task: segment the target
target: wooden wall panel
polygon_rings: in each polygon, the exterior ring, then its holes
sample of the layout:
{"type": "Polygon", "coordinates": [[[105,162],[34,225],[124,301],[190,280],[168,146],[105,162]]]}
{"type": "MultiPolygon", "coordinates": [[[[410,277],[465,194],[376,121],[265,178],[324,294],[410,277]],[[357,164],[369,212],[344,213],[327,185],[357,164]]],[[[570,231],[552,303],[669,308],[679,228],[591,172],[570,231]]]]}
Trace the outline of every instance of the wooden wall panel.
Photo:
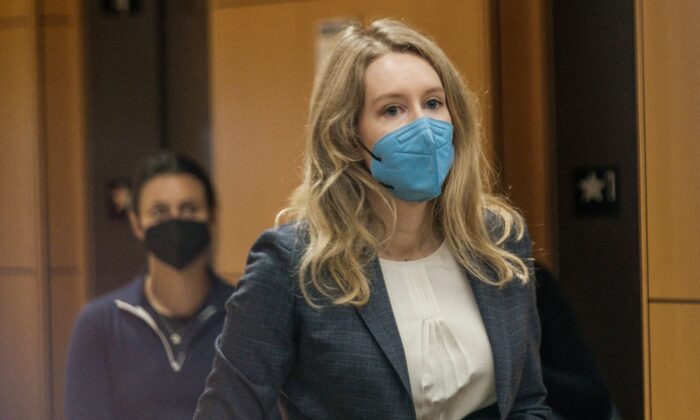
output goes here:
{"type": "Polygon", "coordinates": [[[85,221],[84,156],[83,151],[81,66],[77,0],[43,2],[43,15],[38,20],[36,1],[3,2],[0,9],[0,129],[4,133],[0,138],[0,235],[0,338],[0,365],[3,369],[0,379],[0,418],[61,419],[66,349],[74,317],[85,299],[85,221]],[[73,15],[65,14],[70,5],[73,15]]]}
{"type": "Polygon", "coordinates": [[[651,359],[651,418],[655,420],[671,419],[676,420],[696,419],[698,411],[697,402],[700,391],[700,335],[697,328],[700,323],[700,305],[683,304],[650,303],[649,308],[650,319],[651,359]]]}
{"type": "Polygon", "coordinates": [[[257,6],[219,8],[212,9],[210,21],[211,31],[212,153],[215,179],[221,198],[219,225],[218,268],[224,273],[234,275],[242,270],[249,247],[262,230],[273,225],[274,216],[286,203],[290,193],[299,181],[304,126],[314,73],[315,59],[315,31],[320,20],[341,17],[347,17],[366,21],[385,16],[403,18],[435,38],[462,73],[466,75],[471,88],[479,94],[485,109],[484,123],[488,133],[492,132],[493,122],[492,109],[494,89],[490,40],[491,9],[487,0],[445,0],[430,2],[402,0],[340,0],[336,1],[295,1],[257,6]]]}
{"type": "Polygon", "coordinates": [[[2,371],[0,378],[0,419],[44,419],[50,416],[48,386],[50,378],[48,331],[47,325],[46,262],[45,241],[46,237],[45,204],[42,195],[43,184],[42,169],[43,159],[40,123],[36,25],[34,1],[9,1],[0,5],[0,133],[0,203],[0,317],[0,364],[2,371]]]}
{"type": "Polygon", "coordinates": [[[37,197],[37,147],[38,131],[36,74],[34,70],[36,65],[35,50],[35,38],[31,28],[27,26],[0,27],[0,99],[0,164],[0,197],[3,197],[0,217],[0,267],[13,267],[34,268],[36,261],[35,257],[39,251],[37,241],[39,212],[37,197]]]}
{"type": "Polygon", "coordinates": [[[53,393],[51,418],[55,420],[63,419],[64,406],[63,401],[67,350],[74,320],[87,299],[86,250],[86,210],[85,151],[83,113],[83,84],[81,36],[79,6],[77,0],[48,2],[44,4],[44,13],[51,13],[43,21],[43,90],[45,103],[46,169],[49,234],[48,238],[50,271],[49,279],[51,346],[51,389],[53,393]]]}
{"type": "Polygon", "coordinates": [[[646,168],[649,288],[650,298],[683,299],[700,300],[700,283],[697,279],[697,263],[700,259],[700,247],[696,246],[700,226],[700,177],[697,170],[700,159],[700,105],[700,26],[696,25],[700,12],[700,2],[693,0],[679,0],[673,2],[643,1],[642,15],[644,99],[646,147],[646,168]]]}
{"type": "Polygon", "coordinates": [[[533,244],[534,257],[556,272],[557,262],[555,238],[556,226],[554,191],[555,179],[553,144],[552,80],[549,12],[546,0],[524,1],[501,1],[499,9],[501,121],[502,145],[502,185],[514,204],[522,210],[528,222],[533,244]]]}
{"type": "Polygon", "coordinates": [[[69,342],[74,322],[85,300],[84,286],[86,282],[85,276],[71,270],[52,270],[50,286],[51,302],[50,324],[52,341],[51,345],[52,379],[51,388],[53,392],[53,413],[51,417],[54,420],[64,419],[64,397],[65,373],[69,342]]]}
{"type": "Polygon", "coordinates": [[[44,39],[45,59],[46,132],[47,140],[47,176],[49,215],[50,260],[53,267],[78,267],[83,260],[83,251],[81,247],[85,233],[84,194],[84,151],[81,106],[82,99],[81,95],[80,64],[76,46],[78,42],[76,24],[45,27],[44,39]]]}
{"type": "Polygon", "coordinates": [[[700,12],[700,3],[693,0],[666,2],[655,0],[637,0],[638,65],[639,71],[640,171],[645,182],[642,186],[643,209],[641,219],[644,242],[641,250],[647,264],[642,279],[646,309],[644,314],[647,324],[644,347],[646,372],[647,414],[653,419],[688,419],[697,417],[697,396],[700,392],[700,341],[696,327],[700,321],[700,284],[697,280],[697,262],[700,257],[700,251],[696,244],[697,234],[700,230],[700,176],[697,169],[700,158],[700,144],[697,140],[700,126],[700,53],[697,46],[700,41],[700,28],[695,24],[700,12]]]}
{"type": "Polygon", "coordinates": [[[80,7],[81,0],[42,0],[42,13],[45,15],[67,15],[74,14],[77,9],[80,7]]]}
{"type": "Polygon", "coordinates": [[[0,18],[7,17],[16,17],[21,16],[25,17],[31,13],[34,1],[28,0],[3,0],[0,4],[0,18]]]}
{"type": "Polygon", "coordinates": [[[48,350],[43,339],[48,334],[39,315],[43,309],[39,306],[42,299],[42,282],[39,276],[31,274],[4,274],[0,268],[0,338],[0,366],[2,366],[2,374],[0,378],[0,419],[46,419],[46,388],[43,380],[46,374],[44,360],[48,350]]]}

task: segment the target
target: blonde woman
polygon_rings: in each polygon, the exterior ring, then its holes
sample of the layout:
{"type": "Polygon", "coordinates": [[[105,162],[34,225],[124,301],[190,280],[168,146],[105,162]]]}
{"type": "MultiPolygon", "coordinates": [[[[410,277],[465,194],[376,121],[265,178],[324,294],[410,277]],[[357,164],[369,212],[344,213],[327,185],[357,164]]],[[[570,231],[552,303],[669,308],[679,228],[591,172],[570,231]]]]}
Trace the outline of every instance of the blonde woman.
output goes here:
{"type": "Polygon", "coordinates": [[[503,201],[490,193],[489,174],[483,159],[477,105],[444,53],[430,40],[402,23],[381,19],[366,27],[352,26],[345,31],[317,79],[311,101],[303,182],[280,217],[290,222],[262,234],[250,252],[247,268],[234,294],[227,303],[227,320],[217,344],[217,355],[195,419],[261,419],[279,415],[291,419],[375,419],[548,418],[538,352],[540,332],[531,280],[530,243],[521,217],[503,201]]]}

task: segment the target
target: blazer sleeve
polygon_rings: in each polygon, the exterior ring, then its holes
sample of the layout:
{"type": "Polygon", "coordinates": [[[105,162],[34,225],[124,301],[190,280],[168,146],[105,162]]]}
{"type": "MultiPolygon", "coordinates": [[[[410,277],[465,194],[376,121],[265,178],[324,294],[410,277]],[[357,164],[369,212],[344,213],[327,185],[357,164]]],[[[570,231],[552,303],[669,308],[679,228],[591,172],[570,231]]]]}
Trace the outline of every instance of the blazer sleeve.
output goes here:
{"type": "Polygon", "coordinates": [[[291,265],[290,247],[285,246],[280,230],[269,230],[262,234],[250,251],[244,275],[238,282],[236,290],[226,303],[227,313],[222,333],[217,339],[213,368],[207,380],[205,391],[200,397],[194,419],[198,420],[211,419],[260,419],[269,418],[275,406],[279,391],[287,376],[295,356],[293,311],[295,275],[291,265]]]}
{"type": "Polygon", "coordinates": [[[104,331],[105,323],[103,315],[92,306],[88,306],[79,316],[74,328],[69,347],[66,376],[65,395],[65,416],[67,420],[108,419],[113,418],[113,402],[107,351],[104,331]]]}
{"type": "Polygon", "coordinates": [[[516,287],[520,289],[521,297],[525,302],[526,310],[524,314],[528,331],[526,343],[526,352],[518,387],[508,419],[551,419],[551,411],[546,402],[547,393],[543,382],[539,348],[541,337],[541,328],[536,305],[535,281],[530,237],[526,227],[523,239],[510,241],[510,249],[524,261],[528,267],[530,275],[528,283],[522,286],[517,279],[508,287],[516,287]]]}

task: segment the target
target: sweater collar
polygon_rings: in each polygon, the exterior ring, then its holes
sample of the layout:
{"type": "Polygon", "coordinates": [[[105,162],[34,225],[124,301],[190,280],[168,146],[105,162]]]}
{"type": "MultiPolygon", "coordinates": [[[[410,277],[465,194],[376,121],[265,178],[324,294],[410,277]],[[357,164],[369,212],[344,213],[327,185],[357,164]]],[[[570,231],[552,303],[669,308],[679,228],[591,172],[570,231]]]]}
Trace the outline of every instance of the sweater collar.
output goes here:
{"type": "MultiPolygon", "coordinates": [[[[217,312],[225,310],[225,303],[233,292],[234,288],[228,284],[221,278],[214,273],[210,268],[208,274],[212,286],[204,304],[204,306],[213,304],[216,308],[217,312]]],[[[144,307],[148,305],[144,292],[144,285],[147,274],[147,270],[143,270],[136,275],[133,282],[130,282],[120,300],[134,306],[139,306],[144,307]]]]}

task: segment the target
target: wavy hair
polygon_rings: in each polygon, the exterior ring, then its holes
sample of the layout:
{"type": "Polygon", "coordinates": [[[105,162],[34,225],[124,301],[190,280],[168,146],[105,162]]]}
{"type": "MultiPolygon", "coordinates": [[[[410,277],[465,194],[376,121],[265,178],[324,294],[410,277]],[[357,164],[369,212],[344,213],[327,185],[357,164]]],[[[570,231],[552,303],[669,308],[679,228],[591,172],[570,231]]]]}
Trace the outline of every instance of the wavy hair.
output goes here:
{"type": "Polygon", "coordinates": [[[492,193],[493,176],[482,151],[482,134],[477,101],[443,51],[431,40],[403,23],[389,19],[381,19],[367,26],[353,25],[345,29],[316,79],[310,101],[302,182],[292,195],[289,206],[278,214],[277,221],[295,221],[309,240],[298,268],[300,288],[307,301],[315,306],[309,286],[337,305],[347,304],[362,306],[368,301],[371,289],[366,273],[367,266],[376,256],[376,251],[390,239],[396,224],[396,208],[391,194],[373,178],[365,166],[359,145],[358,122],[364,99],[364,74],[370,63],[386,53],[396,52],[416,54],[429,62],[438,74],[446,94],[446,101],[454,127],[454,161],[440,196],[433,203],[434,224],[445,239],[458,262],[470,273],[486,283],[501,286],[516,278],[526,283],[529,275],[525,261],[502,247],[504,241],[512,236],[519,240],[524,234],[524,223],[520,215],[502,198],[492,193]],[[390,223],[385,223],[373,212],[368,199],[370,190],[377,195],[392,215],[390,223]],[[497,222],[485,221],[489,213],[497,222]]]}

